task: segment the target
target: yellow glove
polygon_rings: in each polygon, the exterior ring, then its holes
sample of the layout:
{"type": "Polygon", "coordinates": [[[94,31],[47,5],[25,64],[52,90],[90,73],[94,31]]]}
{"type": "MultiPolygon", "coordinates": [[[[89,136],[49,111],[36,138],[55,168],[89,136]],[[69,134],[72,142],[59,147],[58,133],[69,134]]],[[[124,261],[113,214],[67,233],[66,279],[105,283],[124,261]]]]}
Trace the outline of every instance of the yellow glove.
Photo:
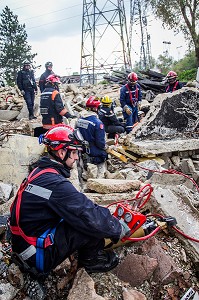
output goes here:
{"type": "Polygon", "coordinates": [[[124,111],[129,115],[133,114],[132,113],[132,110],[127,106],[129,105],[125,105],[124,107],[124,111]]]}
{"type": "Polygon", "coordinates": [[[137,104],[138,109],[140,112],[141,108],[141,104],[140,100],[137,104]]]}

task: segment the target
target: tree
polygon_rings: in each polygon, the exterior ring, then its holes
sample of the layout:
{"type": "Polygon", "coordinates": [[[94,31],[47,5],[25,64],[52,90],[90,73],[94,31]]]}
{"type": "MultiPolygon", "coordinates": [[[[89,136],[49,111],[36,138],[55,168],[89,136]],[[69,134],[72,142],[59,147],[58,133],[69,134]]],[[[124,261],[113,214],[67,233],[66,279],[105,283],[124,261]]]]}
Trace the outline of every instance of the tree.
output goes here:
{"type": "Polygon", "coordinates": [[[195,55],[196,57],[197,67],[199,67],[199,0],[144,0],[145,2],[150,4],[152,8],[155,15],[162,20],[164,26],[168,27],[170,29],[174,29],[175,32],[183,32],[185,36],[186,40],[190,41],[190,45],[194,47],[195,55]]]}
{"type": "Polygon", "coordinates": [[[168,56],[160,55],[159,55],[157,60],[156,62],[156,66],[159,70],[161,73],[166,75],[171,68],[171,67],[173,63],[173,58],[168,56]]]}
{"type": "Polygon", "coordinates": [[[172,69],[176,72],[177,72],[179,80],[184,81],[194,80],[196,79],[197,67],[195,55],[194,51],[192,51],[185,55],[185,57],[178,61],[173,63],[173,65],[172,69]]]}
{"type": "Polygon", "coordinates": [[[28,45],[27,38],[27,34],[25,30],[25,24],[20,25],[18,21],[18,16],[13,14],[7,5],[0,15],[1,18],[0,23],[0,39],[1,47],[0,64],[6,80],[9,85],[13,85],[16,79],[17,73],[25,60],[29,60],[31,62],[37,54],[31,54],[31,46],[28,45]]]}

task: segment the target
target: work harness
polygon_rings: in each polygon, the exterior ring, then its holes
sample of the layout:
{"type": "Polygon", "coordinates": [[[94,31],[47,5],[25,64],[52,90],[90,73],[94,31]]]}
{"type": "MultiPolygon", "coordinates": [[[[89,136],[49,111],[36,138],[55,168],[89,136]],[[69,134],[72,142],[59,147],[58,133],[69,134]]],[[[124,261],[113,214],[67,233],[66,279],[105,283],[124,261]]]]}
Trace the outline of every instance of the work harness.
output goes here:
{"type": "Polygon", "coordinates": [[[136,89],[133,91],[132,92],[128,85],[127,83],[126,85],[125,85],[129,93],[129,95],[130,101],[133,106],[137,103],[138,99],[138,88],[136,84],[136,89]],[[135,92],[135,97],[133,100],[132,93],[135,92]]]}
{"type": "Polygon", "coordinates": [[[27,178],[20,186],[14,201],[10,209],[10,212],[12,212],[13,207],[16,202],[16,210],[15,214],[16,218],[16,226],[11,226],[10,224],[10,229],[12,233],[12,234],[21,236],[30,246],[20,254],[24,260],[28,259],[30,257],[34,254],[36,253],[36,267],[38,271],[43,272],[44,272],[44,249],[54,244],[54,237],[57,225],[56,227],[47,229],[40,237],[35,237],[27,236],[22,229],[19,224],[20,214],[20,210],[22,198],[22,194],[24,191],[33,180],[45,173],[51,173],[60,174],[55,169],[51,168],[47,168],[41,171],[34,175],[35,172],[37,168],[30,173],[30,174],[27,178]]]}

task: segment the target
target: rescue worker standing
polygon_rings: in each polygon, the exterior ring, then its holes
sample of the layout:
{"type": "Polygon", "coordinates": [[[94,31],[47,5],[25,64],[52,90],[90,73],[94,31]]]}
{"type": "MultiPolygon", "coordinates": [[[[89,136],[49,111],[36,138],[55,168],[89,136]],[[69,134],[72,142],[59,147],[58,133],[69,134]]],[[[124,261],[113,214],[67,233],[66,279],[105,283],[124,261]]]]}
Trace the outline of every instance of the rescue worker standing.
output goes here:
{"type": "Polygon", "coordinates": [[[140,85],[137,83],[138,79],[137,74],[133,72],[128,75],[128,81],[120,90],[120,103],[123,110],[123,114],[124,118],[126,121],[126,132],[128,133],[132,131],[132,128],[134,124],[138,121],[138,109],[140,105],[142,98],[142,94],[140,85]]]}
{"type": "Polygon", "coordinates": [[[54,72],[52,70],[53,65],[52,62],[46,62],[45,66],[46,70],[45,71],[40,77],[39,82],[39,86],[41,93],[44,91],[47,77],[52,74],[54,74],[54,72]]]}
{"type": "Polygon", "coordinates": [[[41,93],[40,106],[40,112],[42,116],[42,121],[43,127],[46,131],[47,130],[53,126],[53,125],[63,123],[63,116],[67,118],[76,118],[76,116],[70,114],[64,106],[64,105],[59,92],[58,89],[59,84],[61,84],[60,80],[58,76],[54,74],[51,74],[46,80],[46,86],[42,94],[41,93]]]}
{"type": "Polygon", "coordinates": [[[35,79],[33,70],[31,70],[31,65],[29,61],[25,61],[23,65],[23,69],[18,72],[17,77],[17,85],[21,92],[26,102],[27,107],[29,112],[29,120],[36,119],[36,118],[34,115],[34,107],[35,93],[37,93],[37,87],[35,79]]]}
{"type": "Polygon", "coordinates": [[[173,71],[172,71],[168,72],[168,73],[166,77],[168,84],[167,88],[166,86],[166,90],[167,94],[169,92],[174,92],[174,91],[182,88],[182,83],[180,83],[177,79],[177,73],[173,71]]]}
{"type": "Polygon", "coordinates": [[[112,216],[109,209],[95,204],[82,193],[77,190],[68,179],[70,176],[70,170],[74,167],[75,163],[78,159],[78,151],[82,151],[82,146],[83,138],[77,129],[75,130],[67,125],[56,125],[40,137],[40,142],[47,146],[49,157],[42,157],[39,162],[37,168],[32,171],[27,180],[23,182],[19,190],[11,208],[10,227],[12,234],[12,248],[13,252],[18,253],[21,260],[24,260],[32,269],[30,272],[36,269],[39,274],[47,274],[58,265],[73,253],[78,250],[78,258],[79,266],[84,268],[89,272],[105,272],[110,270],[118,264],[118,258],[114,251],[104,251],[104,238],[109,238],[116,242],[129,233],[129,228],[125,222],[112,216]]]}
{"type": "Polygon", "coordinates": [[[105,132],[108,133],[108,138],[115,138],[115,134],[118,133],[123,133],[125,130],[124,126],[121,123],[116,116],[112,107],[113,102],[111,98],[110,97],[106,95],[101,100],[102,105],[101,106],[98,112],[99,119],[102,121],[105,127],[105,132]]]}
{"type": "Polygon", "coordinates": [[[101,120],[99,120],[97,113],[101,102],[93,96],[90,96],[86,103],[86,111],[82,112],[80,117],[77,121],[76,127],[79,128],[80,131],[85,141],[86,140],[89,144],[89,148],[88,158],[85,154],[87,161],[94,164],[99,164],[107,160],[108,156],[107,152],[105,150],[106,146],[105,137],[105,132],[104,125],[101,120]]]}

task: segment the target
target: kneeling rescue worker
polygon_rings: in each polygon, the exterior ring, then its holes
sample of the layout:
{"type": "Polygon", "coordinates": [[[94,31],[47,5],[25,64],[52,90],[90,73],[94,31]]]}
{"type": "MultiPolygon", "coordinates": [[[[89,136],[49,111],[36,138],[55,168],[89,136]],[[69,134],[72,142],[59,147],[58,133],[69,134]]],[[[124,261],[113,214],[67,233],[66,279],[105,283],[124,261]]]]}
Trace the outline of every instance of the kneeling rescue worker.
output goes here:
{"type": "Polygon", "coordinates": [[[40,137],[40,142],[47,146],[49,156],[43,157],[39,161],[38,165],[23,182],[19,189],[11,208],[10,227],[12,234],[12,250],[33,269],[37,271],[39,275],[46,275],[64,260],[77,250],[78,252],[78,262],[80,267],[84,267],[89,272],[105,272],[110,270],[118,264],[118,258],[114,251],[108,251],[104,250],[104,238],[109,238],[113,241],[116,242],[127,234],[129,227],[124,222],[120,221],[111,214],[109,209],[95,204],[82,193],[77,190],[68,179],[70,176],[70,171],[73,167],[78,159],[78,151],[82,150],[83,139],[78,129],[74,129],[67,125],[56,125],[40,137]]]}
{"type": "Polygon", "coordinates": [[[109,96],[105,95],[101,100],[102,105],[101,106],[98,112],[99,119],[103,122],[105,128],[105,132],[108,133],[108,138],[115,138],[115,134],[118,133],[124,133],[125,129],[123,125],[117,117],[115,113],[114,112],[114,108],[112,107],[113,101],[109,96]]]}

